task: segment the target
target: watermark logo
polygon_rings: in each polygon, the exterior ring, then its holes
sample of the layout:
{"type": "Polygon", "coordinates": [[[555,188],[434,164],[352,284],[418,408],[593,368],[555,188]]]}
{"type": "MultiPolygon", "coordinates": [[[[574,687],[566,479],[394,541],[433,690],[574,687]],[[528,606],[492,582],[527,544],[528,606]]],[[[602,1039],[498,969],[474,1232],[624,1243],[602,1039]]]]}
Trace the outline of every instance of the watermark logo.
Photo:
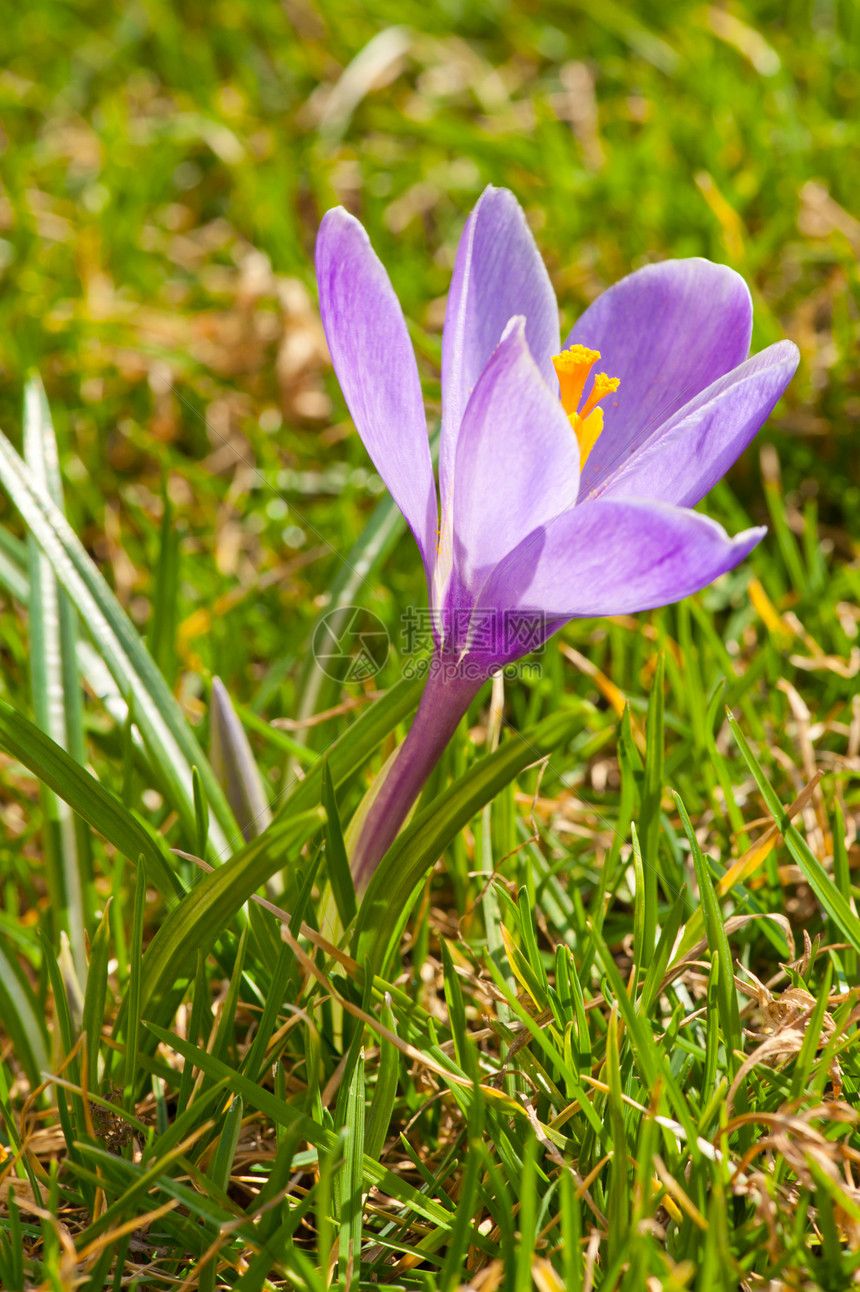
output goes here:
{"type": "Polygon", "coordinates": [[[426,654],[432,649],[435,636],[442,635],[447,639],[468,643],[468,653],[475,657],[488,656],[502,658],[542,651],[548,634],[546,616],[541,612],[527,612],[476,606],[444,613],[426,608],[407,608],[400,616],[400,649],[404,657],[426,654]]]}
{"type": "MultiPolygon", "coordinates": [[[[409,607],[401,614],[398,637],[401,676],[409,680],[441,674],[444,680],[481,680],[500,667],[505,679],[542,677],[541,664],[533,657],[542,654],[551,626],[540,612],[535,613],[479,607],[440,613],[409,607]],[[442,636],[450,648],[440,657],[435,648],[442,636]],[[449,644],[453,641],[468,643],[459,653],[449,644]]],[[[360,684],[377,676],[389,657],[390,639],[381,619],[365,607],[349,606],[329,611],[317,624],[312,641],[313,656],[323,673],[342,684],[360,684]]]]}
{"type": "Polygon", "coordinates": [[[313,635],[312,650],[317,664],[326,675],[340,683],[359,683],[375,677],[386,663],[390,646],[388,634],[382,621],[373,612],[362,607],[348,606],[332,610],[320,620],[313,635]]]}
{"type": "MultiPolygon", "coordinates": [[[[445,683],[456,680],[482,682],[492,673],[485,660],[468,658],[458,661],[444,660],[431,656],[411,657],[404,660],[401,671],[403,678],[410,681],[432,677],[439,679],[445,683]]],[[[539,660],[527,659],[510,663],[491,671],[501,673],[503,678],[510,681],[524,679],[539,680],[544,674],[539,660]]]]}

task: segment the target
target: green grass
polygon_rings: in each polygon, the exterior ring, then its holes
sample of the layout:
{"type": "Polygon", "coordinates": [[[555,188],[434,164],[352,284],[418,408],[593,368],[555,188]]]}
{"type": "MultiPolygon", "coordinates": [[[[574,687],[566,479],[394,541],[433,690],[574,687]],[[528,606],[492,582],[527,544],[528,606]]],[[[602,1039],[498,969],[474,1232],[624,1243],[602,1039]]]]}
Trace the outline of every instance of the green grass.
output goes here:
{"type": "Polygon", "coordinates": [[[853,3],[636,4],[274,3],[66,5],[36,0],[3,26],[0,221],[0,745],[0,1285],[5,1289],[263,1289],[385,1286],[445,1290],[850,1288],[856,1282],[860,1241],[857,846],[860,811],[860,474],[858,468],[860,9],[853,3]],[[438,414],[441,308],[463,219],[487,182],[511,186],[526,207],[568,322],[613,281],[649,259],[703,254],[739,269],[754,291],[756,350],[786,335],[801,347],[802,367],[765,431],[705,504],[731,531],[766,522],[771,532],[745,565],[697,597],[649,616],[569,624],[539,658],[540,672],[482,691],[356,915],[343,859],[350,820],[416,707],[421,685],[403,679],[402,612],[425,603],[419,559],[351,427],[328,365],[315,306],[311,248],[322,211],[339,200],[362,217],[405,303],[431,414],[438,414]],[[245,842],[213,768],[209,689],[223,678],[249,739],[274,821],[245,842]],[[383,672],[365,685],[339,685],[316,670],[309,646],[320,615],[356,603],[380,617],[393,641],[383,672]],[[375,77],[350,100],[340,73],[374,37],[375,77]]]}

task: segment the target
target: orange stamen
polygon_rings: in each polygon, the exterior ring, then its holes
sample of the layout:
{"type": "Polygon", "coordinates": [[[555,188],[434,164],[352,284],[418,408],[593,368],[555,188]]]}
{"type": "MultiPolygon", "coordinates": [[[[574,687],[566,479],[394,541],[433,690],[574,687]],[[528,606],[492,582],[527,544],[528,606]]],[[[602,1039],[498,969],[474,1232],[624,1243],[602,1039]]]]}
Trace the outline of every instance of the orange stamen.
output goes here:
{"type": "Polygon", "coordinates": [[[569,415],[575,412],[581,399],[587,379],[592,367],[601,358],[600,353],[580,345],[575,345],[552,359],[560,385],[561,401],[565,412],[569,415]]]}
{"type": "Polygon", "coordinates": [[[587,459],[603,430],[603,412],[598,408],[593,410],[585,420],[577,414],[571,415],[570,420],[578,440],[580,452],[580,470],[584,467],[587,459]]]}
{"type": "Polygon", "coordinates": [[[617,390],[620,384],[620,378],[612,378],[604,373],[598,373],[595,377],[590,395],[579,414],[583,419],[587,418],[592,409],[608,394],[617,390]]]}
{"type": "Polygon", "coordinates": [[[604,428],[603,411],[596,406],[604,397],[618,389],[621,380],[600,372],[595,376],[590,394],[582,408],[577,411],[589,375],[593,366],[601,357],[600,353],[580,345],[576,345],[552,359],[559,382],[562,407],[567,414],[578,441],[580,452],[580,468],[582,468],[604,428]]]}

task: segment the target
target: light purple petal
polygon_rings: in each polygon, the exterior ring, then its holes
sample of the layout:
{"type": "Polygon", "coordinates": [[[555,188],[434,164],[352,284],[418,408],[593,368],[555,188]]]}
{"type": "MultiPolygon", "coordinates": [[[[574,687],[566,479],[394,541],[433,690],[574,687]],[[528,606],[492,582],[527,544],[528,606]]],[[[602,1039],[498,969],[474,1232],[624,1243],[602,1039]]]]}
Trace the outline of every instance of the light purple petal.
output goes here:
{"type": "Polygon", "coordinates": [[[421,551],[428,579],[432,579],[438,508],[418,370],[402,311],[386,272],[360,223],[340,207],[326,213],[319,230],[316,247],[316,266],[321,316],[334,368],[352,417],[372,461],[409,524],[421,551]]]}
{"type": "MultiPolygon", "coordinates": [[[[529,350],[525,320],[516,317],[509,326],[483,372],[465,411],[457,446],[453,508],[454,561],[459,585],[474,591],[497,563],[537,526],[549,520],[575,503],[579,478],[579,450],[575,434],[558,399],[545,382],[529,350]]],[[[443,547],[447,547],[448,536],[443,529],[443,547]]]]}
{"type": "Polygon", "coordinates": [[[660,503],[621,501],[594,501],[575,508],[536,530],[496,569],[479,596],[480,606],[540,611],[551,620],[633,613],[675,602],[700,589],[740,562],[766,533],[764,528],[749,529],[733,539],[714,521],[698,513],[660,503]]]}
{"type": "Polygon", "coordinates": [[[742,453],[769,416],[797,367],[799,352],[794,344],[784,340],[769,347],[714,383],[681,410],[619,468],[614,471],[598,492],[601,498],[637,497],[658,500],[686,507],[697,504],[742,453]]]}
{"type": "Polygon", "coordinates": [[[600,369],[621,380],[617,393],[603,400],[605,427],[583,470],[582,497],[605,480],[611,472],[692,398],[748,358],[752,324],[752,304],[744,279],[730,269],[696,257],[646,266],[620,281],[596,300],[579,319],[564,345],[581,344],[601,352],[600,369]]]}
{"type": "Polygon", "coordinates": [[[446,309],[442,354],[443,415],[440,450],[440,487],[443,509],[451,495],[457,436],[471,394],[512,316],[521,315],[526,318],[526,339],[536,362],[553,392],[558,389],[550,357],[560,349],[558,313],[554,290],[520,205],[509,190],[491,187],[486,188],[470,215],[461,236],[446,309]]]}

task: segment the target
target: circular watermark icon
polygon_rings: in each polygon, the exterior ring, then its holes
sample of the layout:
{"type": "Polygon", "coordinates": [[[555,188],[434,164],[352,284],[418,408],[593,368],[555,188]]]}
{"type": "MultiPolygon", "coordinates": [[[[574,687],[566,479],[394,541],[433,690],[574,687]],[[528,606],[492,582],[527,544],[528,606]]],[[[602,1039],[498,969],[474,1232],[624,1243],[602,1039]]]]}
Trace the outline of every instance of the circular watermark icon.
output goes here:
{"type": "Polygon", "coordinates": [[[385,664],[389,651],[389,636],[383,623],[374,613],[362,607],[348,606],[332,610],[320,620],[313,635],[312,650],[317,664],[326,675],[341,683],[359,683],[374,677],[385,664]]]}

